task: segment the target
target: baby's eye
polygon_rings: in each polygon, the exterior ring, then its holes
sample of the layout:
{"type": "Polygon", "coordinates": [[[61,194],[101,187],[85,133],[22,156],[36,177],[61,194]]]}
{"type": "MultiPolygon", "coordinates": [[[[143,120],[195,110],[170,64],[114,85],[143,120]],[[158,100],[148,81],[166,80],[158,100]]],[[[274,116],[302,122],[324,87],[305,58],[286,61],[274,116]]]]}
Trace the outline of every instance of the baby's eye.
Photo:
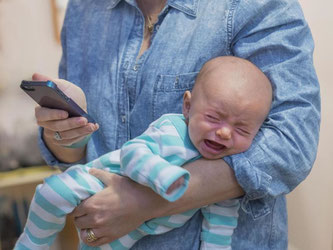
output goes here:
{"type": "Polygon", "coordinates": [[[250,132],[248,130],[241,128],[237,128],[237,131],[242,135],[250,135],[250,132]]]}
{"type": "Polygon", "coordinates": [[[215,116],[210,115],[206,115],[207,119],[210,121],[214,122],[218,122],[219,120],[220,119],[215,116]]]}

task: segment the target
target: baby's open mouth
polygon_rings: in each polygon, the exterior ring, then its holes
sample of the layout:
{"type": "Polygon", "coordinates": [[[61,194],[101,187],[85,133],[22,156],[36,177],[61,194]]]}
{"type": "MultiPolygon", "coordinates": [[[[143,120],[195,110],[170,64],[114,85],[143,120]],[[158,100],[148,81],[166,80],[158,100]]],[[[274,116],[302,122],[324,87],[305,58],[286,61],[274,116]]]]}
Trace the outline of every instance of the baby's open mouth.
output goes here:
{"type": "Polygon", "coordinates": [[[207,146],[208,147],[213,149],[214,150],[221,150],[225,149],[225,146],[224,145],[211,140],[205,139],[204,141],[207,146]]]}

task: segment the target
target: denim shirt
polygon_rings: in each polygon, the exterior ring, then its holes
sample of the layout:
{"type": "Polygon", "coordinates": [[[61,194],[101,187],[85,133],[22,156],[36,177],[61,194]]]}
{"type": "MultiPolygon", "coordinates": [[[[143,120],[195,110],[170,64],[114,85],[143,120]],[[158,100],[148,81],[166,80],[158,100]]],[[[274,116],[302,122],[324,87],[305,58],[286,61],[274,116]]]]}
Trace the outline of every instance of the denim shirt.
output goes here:
{"type": "MultiPolygon", "coordinates": [[[[273,86],[274,98],[271,111],[248,151],[224,159],[232,168],[239,183],[246,193],[241,199],[241,206],[238,226],[233,236],[233,249],[287,249],[287,221],[285,195],[294,189],[309,173],[316,156],[320,119],[320,105],[319,86],[313,64],[313,42],[311,34],[298,2],[294,0],[168,0],[167,5],[162,11],[154,28],[150,48],[138,59],[138,55],[143,38],[144,19],[134,0],[73,0],[69,3],[62,33],[63,55],[60,65],[59,76],[81,86],[87,96],[88,112],[100,125],[99,131],[94,133],[88,145],[86,161],[90,161],[107,152],[120,148],[124,142],[141,134],[151,122],[165,113],[181,113],[182,97],[185,90],[191,90],[198,72],[207,60],[222,55],[233,55],[248,59],[258,66],[270,79],[273,86]]],[[[200,215],[196,215],[191,221],[181,228],[159,236],[149,236],[138,242],[133,249],[197,249],[199,245],[199,236],[201,219],[200,215]]],[[[56,160],[40,139],[41,152],[49,165],[68,166],[56,160]]]]}

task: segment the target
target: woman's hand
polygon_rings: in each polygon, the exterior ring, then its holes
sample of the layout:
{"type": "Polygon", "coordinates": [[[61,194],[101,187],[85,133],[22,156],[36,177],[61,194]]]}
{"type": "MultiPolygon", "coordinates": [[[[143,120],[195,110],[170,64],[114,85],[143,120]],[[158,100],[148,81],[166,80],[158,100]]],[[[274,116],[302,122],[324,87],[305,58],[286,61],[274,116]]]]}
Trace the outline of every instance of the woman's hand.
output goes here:
{"type": "MultiPolygon", "coordinates": [[[[38,125],[44,128],[43,137],[48,147],[58,159],[64,162],[74,162],[80,160],[83,156],[85,147],[74,149],[63,148],[63,146],[67,146],[72,144],[81,140],[86,136],[92,133],[98,129],[98,124],[88,123],[87,119],[83,117],[76,117],[68,118],[68,113],[63,110],[51,109],[38,106],[35,110],[35,115],[38,125]],[[58,132],[62,140],[56,140],[55,135],[56,132],[58,132]]],[[[73,99],[82,109],[86,111],[87,107],[85,95],[81,88],[67,81],[59,79],[54,79],[38,74],[33,74],[32,80],[41,81],[51,80],[56,83],[58,88],[62,90],[65,94],[73,99]]]]}
{"type": "Polygon", "coordinates": [[[144,222],[154,218],[176,214],[195,208],[199,208],[209,204],[225,200],[242,196],[244,192],[237,182],[232,169],[222,160],[207,160],[202,158],[183,166],[190,172],[191,176],[188,188],[184,195],[178,200],[174,202],[168,202],[149,188],[142,185],[138,184],[127,178],[98,169],[91,169],[90,173],[99,179],[105,184],[106,188],[81,203],[72,213],[75,218],[75,226],[81,229],[80,236],[84,243],[90,246],[97,246],[114,241],[122,236],[127,234],[140,226],[144,222]],[[87,242],[87,229],[92,229],[98,240],[91,243],[87,242]]]}
{"type": "MultiPolygon", "coordinates": [[[[127,234],[140,226],[145,221],[151,219],[154,215],[153,209],[146,204],[151,204],[151,197],[148,195],[154,192],[145,187],[134,182],[128,178],[97,169],[93,169],[89,171],[106,185],[105,189],[84,201],[76,208],[73,212],[75,226],[80,229],[80,237],[84,243],[90,246],[99,246],[113,241],[127,234]],[[87,242],[87,229],[91,229],[98,239],[93,242],[87,242]]],[[[151,196],[161,199],[156,194],[151,196]]]]}

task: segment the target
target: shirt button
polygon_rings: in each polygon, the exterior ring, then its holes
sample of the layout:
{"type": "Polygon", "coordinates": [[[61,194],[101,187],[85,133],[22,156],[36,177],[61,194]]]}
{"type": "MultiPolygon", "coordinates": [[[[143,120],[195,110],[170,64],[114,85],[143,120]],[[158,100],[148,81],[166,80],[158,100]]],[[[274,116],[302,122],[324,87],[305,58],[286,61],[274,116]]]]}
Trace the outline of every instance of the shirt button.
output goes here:
{"type": "Polygon", "coordinates": [[[158,31],[160,27],[160,25],[156,25],[155,27],[156,31],[158,31]]]}
{"type": "Polygon", "coordinates": [[[138,69],[138,65],[135,65],[133,68],[134,71],[137,71],[138,69]]]}
{"type": "Polygon", "coordinates": [[[175,85],[178,85],[179,81],[179,76],[177,76],[175,80],[175,85]]]}
{"type": "Polygon", "coordinates": [[[124,115],[122,115],[121,118],[122,123],[125,123],[126,121],[126,116],[124,115]]]}

